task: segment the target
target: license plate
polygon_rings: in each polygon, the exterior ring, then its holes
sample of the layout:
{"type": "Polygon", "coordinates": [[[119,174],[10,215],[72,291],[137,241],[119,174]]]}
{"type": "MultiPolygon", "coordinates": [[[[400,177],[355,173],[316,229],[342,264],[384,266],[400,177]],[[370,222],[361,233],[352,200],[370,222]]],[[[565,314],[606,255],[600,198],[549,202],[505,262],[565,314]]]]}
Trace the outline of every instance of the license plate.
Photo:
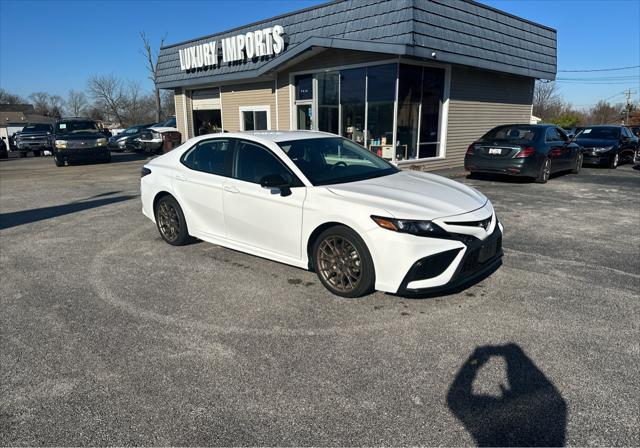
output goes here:
{"type": "Polygon", "coordinates": [[[502,151],[500,148],[489,148],[489,152],[487,152],[491,155],[501,155],[502,151]]]}
{"type": "Polygon", "coordinates": [[[497,240],[493,240],[480,248],[478,256],[478,262],[483,263],[496,255],[497,249],[497,240]]]}

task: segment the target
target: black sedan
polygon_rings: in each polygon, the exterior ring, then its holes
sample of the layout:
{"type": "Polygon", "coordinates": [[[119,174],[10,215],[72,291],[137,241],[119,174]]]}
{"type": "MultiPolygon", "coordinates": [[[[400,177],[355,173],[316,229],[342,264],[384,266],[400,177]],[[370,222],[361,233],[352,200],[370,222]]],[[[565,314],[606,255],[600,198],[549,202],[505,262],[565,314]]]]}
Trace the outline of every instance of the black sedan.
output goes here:
{"type": "Polygon", "coordinates": [[[108,146],[112,151],[121,152],[127,150],[136,150],[141,149],[138,140],[142,131],[154,125],[151,123],[149,124],[132,126],[126,129],[122,132],[109,138],[108,146]]]}
{"type": "Polygon", "coordinates": [[[625,126],[603,126],[586,127],[576,138],[576,142],[583,148],[584,162],[586,163],[604,166],[614,169],[620,164],[633,162],[635,154],[638,149],[638,138],[625,126]]]}
{"type": "Polygon", "coordinates": [[[570,171],[577,174],[582,166],[583,157],[579,146],[568,137],[563,130],[554,125],[545,125],[516,124],[499,126],[491,130],[478,140],[470,145],[465,156],[465,169],[473,173],[502,174],[532,178],[539,183],[546,183],[552,173],[564,171],[570,171]]]}

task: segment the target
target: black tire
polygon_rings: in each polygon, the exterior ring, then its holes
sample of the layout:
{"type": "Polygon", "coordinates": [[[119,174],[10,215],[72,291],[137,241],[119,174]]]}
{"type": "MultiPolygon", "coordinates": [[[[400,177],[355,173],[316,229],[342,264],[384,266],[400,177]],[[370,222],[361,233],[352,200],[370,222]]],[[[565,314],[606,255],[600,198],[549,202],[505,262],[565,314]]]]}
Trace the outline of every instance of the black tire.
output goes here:
{"type": "Polygon", "coordinates": [[[579,173],[582,166],[583,160],[583,156],[580,152],[580,154],[578,154],[576,158],[576,162],[574,167],[571,172],[573,174],[577,174],[579,173]]]}
{"type": "Polygon", "coordinates": [[[337,225],[323,231],[316,239],[313,245],[312,253],[314,269],[320,281],[331,293],[343,297],[351,298],[363,296],[375,290],[375,269],[370,253],[364,241],[354,230],[342,225],[337,225]]]}
{"type": "Polygon", "coordinates": [[[41,150],[33,150],[33,153],[34,157],[40,157],[41,155],[41,150]]]}
{"type": "Polygon", "coordinates": [[[26,158],[27,156],[27,152],[22,152],[21,150],[20,155],[19,157],[22,158],[26,158]]]}
{"type": "Polygon", "coordinates": [[[549,179],[551,171],[551,161],[549,158],[545,158],[542,164],[538,175],[535,180],[536,183],[540,183],[542,184],[546,183],[549,179]]]}
{"type": "Polygon", "coordinates": [[[56,166],[59,167],[63,167],[65,163],[64,160],[60,160],[55,154],[54,157],[54,161],[56,166]]]}
{"type": "Polygon", "coordinates": [[[620,154],[616,153],[610,157],[610,160],[608,166],[611,169],[615,169],[618,167],[619,163],[619,155],[620,154]]]}
{"type": "Polygon", "coordinates": [[[189,243],[192,239],[189,235],[185,218],[180,206],[173,196],[167,195],[159,199],[154,210],[158,230],[163,240],[172,245],[179,246],[189,243]]]}
{"type": "Polygon", "coordinates": [[[112,158],[111,153],[107,153],[104,158],[104,162],[106,163],[110,163],[112,160],[112,158]]]}

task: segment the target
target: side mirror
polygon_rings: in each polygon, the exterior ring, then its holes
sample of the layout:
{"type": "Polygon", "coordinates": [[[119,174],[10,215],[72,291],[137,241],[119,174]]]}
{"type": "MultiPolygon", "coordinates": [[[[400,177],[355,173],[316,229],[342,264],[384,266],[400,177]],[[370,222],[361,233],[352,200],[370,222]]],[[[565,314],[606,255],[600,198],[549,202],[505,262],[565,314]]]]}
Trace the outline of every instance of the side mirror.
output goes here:
{"type": "Polygon", "coordinates": [[[290,182],[286,181],[281,175],[275,174],[267,175],[262,178],[260,182],[261,187],[271,189],[279,189],[282,197],[291,195],[291,186],[290,182]]]}

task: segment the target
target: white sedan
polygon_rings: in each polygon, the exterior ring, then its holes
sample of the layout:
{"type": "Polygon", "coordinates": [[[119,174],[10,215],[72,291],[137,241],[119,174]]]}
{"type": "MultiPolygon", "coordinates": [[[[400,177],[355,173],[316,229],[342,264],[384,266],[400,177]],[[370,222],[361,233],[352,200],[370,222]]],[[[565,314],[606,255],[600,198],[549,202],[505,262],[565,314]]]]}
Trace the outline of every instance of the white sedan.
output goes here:
{"type": "Polygon", "coordinates": [[[310,131],[211,134],[191,139],[174,150],[151,161],[142,168],[141,193],[143,213],[157,224],[161,237],[171,245],[183,245],[193,237],[212,243],[316,272],[322,284],[334,294],[345,297],[357,297],[376,290],[407,295],[457,287],[498,268],[502,254],[502,228],[488,199],[476,190],[446,178],[422,172],[400,170],[352,141],[332,134],[310,131]]]}

